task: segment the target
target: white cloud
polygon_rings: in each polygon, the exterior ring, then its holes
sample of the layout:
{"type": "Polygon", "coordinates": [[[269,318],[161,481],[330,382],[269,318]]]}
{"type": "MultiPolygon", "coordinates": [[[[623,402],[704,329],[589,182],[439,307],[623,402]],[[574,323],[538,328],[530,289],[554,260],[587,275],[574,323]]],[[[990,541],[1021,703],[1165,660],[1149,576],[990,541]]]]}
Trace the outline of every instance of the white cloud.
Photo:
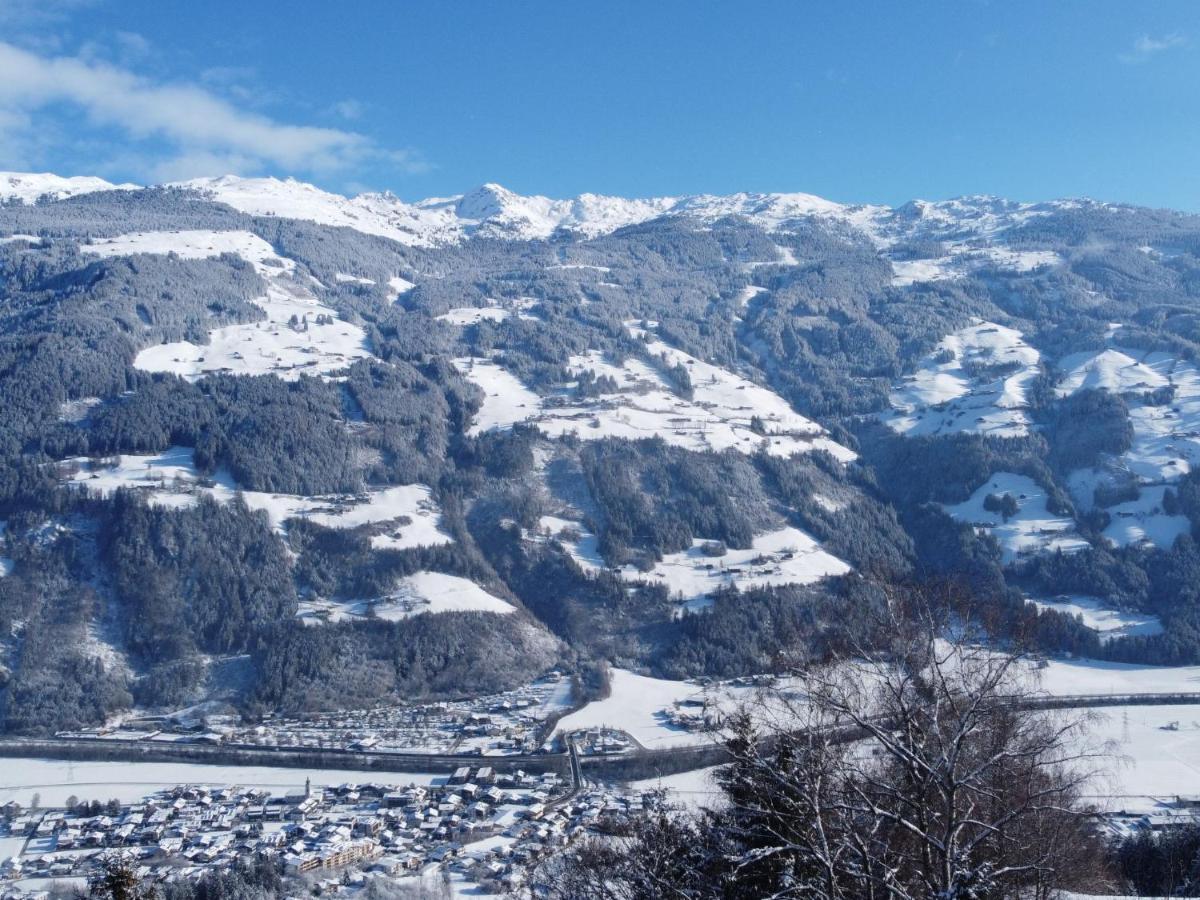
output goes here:
{"type": "Polygon", "coordinates": [[[364,109],[362,102],[352,99],[346,99],[333,104],[330,111],[335,115],[348,121],[359,119],[363,115],[364,109]]]}
{"type": "Polygon", "coordinates": [[[22,27],[43,25],[60,21],[66,18],[73,12],[81,8],[95,5],[96,0],[0,0],[0,23],[10,26],[22,27]]]}
{"type": "Polygon", "coordinates": [[[1118,54],[1118,59],[1125,63],[1138,63],[1143,62],[1156,55],[1165,51],[1183,46],[1188,42],[1182,34],[1172,33],[1157,37],[1146,34],[1139,36],[1129,50],[1118,54]]]}
{"type": "MultiPolygon", "coordinates": [[[[420,161],[409,151],[384,150],[364,135],[340,129],[286,124],[242,108],[196,84],[154,82],[125,68],[81,56],[49,57],[0,41],[0,115],[10,123],[24,114],[31,128],[38,126],[35,114],[59,103],[77,108],[92,126],[117,129],[133,140],[161,141],[174,148],[173,159],[156,164],[156,174],[169,172],[178,178],[230,170],[211,166],[234,166],[242,172],[266,169],[300,172],[344,171],[373,160],[386,160],[403,168],[419,167],[420,161]]],[[[18,137],[8,133],[6,142],[19,143],[18,137]]]]}

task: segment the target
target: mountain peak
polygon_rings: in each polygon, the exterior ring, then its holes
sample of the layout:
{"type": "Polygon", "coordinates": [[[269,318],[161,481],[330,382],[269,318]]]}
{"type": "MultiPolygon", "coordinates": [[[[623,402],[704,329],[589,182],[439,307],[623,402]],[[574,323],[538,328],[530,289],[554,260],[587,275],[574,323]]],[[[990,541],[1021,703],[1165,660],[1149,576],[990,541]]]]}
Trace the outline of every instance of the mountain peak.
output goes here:
{"type": "Polygon", "coordinates": [[[80,176],[64,177],[49,173],[32,173],[0,172],[0,202],[16,200],[26,204],[32,204],[45,197],[59,200],[85,193],[116,190],[133,190],[140,186],[132,184],[114,184],[95,176],[80,176]]]}

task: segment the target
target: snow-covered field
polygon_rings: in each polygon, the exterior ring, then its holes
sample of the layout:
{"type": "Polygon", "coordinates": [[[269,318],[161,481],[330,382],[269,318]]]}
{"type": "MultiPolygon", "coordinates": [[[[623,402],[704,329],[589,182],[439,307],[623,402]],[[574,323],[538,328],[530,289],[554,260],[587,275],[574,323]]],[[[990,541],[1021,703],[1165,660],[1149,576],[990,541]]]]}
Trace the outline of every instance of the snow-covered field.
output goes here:
{"type": "MultiPolygon", "coordinates": [[[[689,550],[664,555],[651,571],[643,572],[628,564],[616,571],[623,580],[630,582],[646,581],[666,585],[671,597],[693,611],[707,606],[713,593],[723,587],[749,588],[793,584],[809,584],[827,576],[847,574],[852,569],[849,565],[821,548],[820,544],[804,531],[792,526],[757,536],[749,549],[727,549],[723,556],[709,556],[703,550],[708,541],[696,539],[689,550]]],[[[550,537],[558,539],[584,570],[594,573],[606,567],[597,549],[597,538],[577,523],[552,516],[544,516],[539,524],[550,537]]]]}
{"type": "Polygon", "coordinates": [[[402,295],[412,290],[416,285],[412,282],[400,276],[393,276],[388,279],[388,285],[392,292],[391,300],[395,301],[402,295]]]}
{"type": "Polygon", "coordinates": [[[611,691],[609,697],[586,704],[583,708],[562,718],[557,725],[556,735],[592,728],[613,728],[626,732],[644,747],[652,749],[709,743],[713,740],[711,735],[702,731],[691,731],[670,723],[670,712],[677,703],[688,701],[704,702],[705,691],[695,683],[653,678],[613,667],[610,671],[611,691]]]}
{"type": "Polygon", "coordinates": [[[919,283],[958,278],[984,266],[990,266],[1014,272],[1025,273],[1046,266],[1057,265],[1063,261],[1054,251],[1039,251],[1017,250],[1002,246],[980,247],[952,243],[947,247],[949,255],[931,259],[901,260],[892,260],[893,276],[892,284],[901,287],[919,283]]]}
{"type": "Polygon", "coordinates": [[[524,385],[521,381],[493,360],[473,357],[456,359],[455,364],[468,378],[481,388],[484,394],[483,403],[467,434],[476,435],[493,429],[510,427],[514,424],[539,418],[543,399],[524,385]]]}
{"type": "Polygon", "coordinates": [[[893,276],[892,282],[894,286],[907,286],[920,282],[927,282],[961,277],[963,273],[952,267],[952,258],[947,257],[936,259],[898,260],[892,260],[893,276]]]}
{"type": "Polygon", "coordinates": [[[136,355],[134,367],[151,372],[168,372],[193,381],[210,374],[223,373],[239,375],[273,374],[285,380],[294,380],[302,375],[324,375],[345,369],[355,361],[371,356],[363,328],[338,319],[334,310],[319,304],[306,289],[293,282],[276,279],[269,283],[267,295],[253,301],[267,314],[264,321],[219,327],[210,332],[208,345],[199,345],[186,341],[167,343],[146,348],[136,355]]]}
{"type": "Polygon", "coordinates": [[[1047,509],[1045,491],[1027,476],[1001,472],[993,475],[964,502],[944,508],[956,520],[970,524],[993,535],[1001,545],[1003,565],[1007,565],[1020,557],[1041,552],[1075,552],[1088,546],[1087,542],[1076,533],[1072,518],[1052,515],[1047,509]],[[985,498],[992,494],[1000,496],[1010,494],[1017,503],[1018,511],[1006,521],[1000,513],[984,509],[985,498]]]}
{"type": "Polygon", "coordinates": [[[240,490],[228,473],[219,471],[211,480],[201,477],[196,471],[192,448],[173,447],[163,453],[148,455],[117,455],[109,465],[80,456],[59,462],[67,482],[105,495],[123,487],[141,492],[150,504],[176,508],[193,506],[204,493],[226,503],[239,494],[250,509],[263,510],[278,529],[287,518],[303,517],[329,528],[350,528],[388,523],[386,530],[371,537],[374,547],[396,549],[449,543],[453,539],[439,528],[440,511],[427,486],[411,485],[373,489],[357,495],[315,497],[240,490]]]}
{"type": "Polygon", "coordinates": [[[1058,366],[1066,373],[1056,389],[1058,396],[1066,396],[1085,389],[1102,389],[1117,393],[1140,392],[1152,390],[1167,385],[1167,379],[1153,369],[1122,351],[1112,348],[1096,352],[1089,351],[1069,355],[1060,360],[1058,366]]]}
{"type": "MultiPolygon", "coordinates": [[[[1131,449],[1102,468],[1079,469],[1067,478],[1073,497],[1082,509],[1091,509],[1095,487],[1131,479],[1140,486],[1139,497],[1107,508],[1112,520],[1103,535],[1118,547],[1143,542],[1168,548],[1178,536],[1190,530],[1186,516],[1167,514],[1163,509],[1163,495],[1166,489],[1200,462],[1200,371],[1195,364],[1160,352],[1155,353],[1111,347],[1104,350],[1070,355],[1059,362],[1064,374],[1056,392],[1063,397],[1084,389],[1103,389],[1126,396],[1133,433],[1131,449]],[[1145,393],[1164,388],[1174,389],[1170,402],[1158,405],[1148,403],[1142,398],[1145,393]]],[[[1118,329],[1110,330],[1110,340],[1116,337],[1118,329]]]]}
{"type": "Polygon", "coordinates": [[[384,597],[368,600],[335,601],[329,600],[303,600],[297,615],[308,624],[318,624],[372,616],[383,620],[394,621],[427,612],[433,613],[467,611],[476,611],[502,614],[513,613],[514,607],[465,578],[436,572],[423,571],[401,579],[394,590],[384,597]]]}
{"type": "Polygon", "coordinates": [[[917,370],[894,388],[889,399],[893,412],[885,416],[886,423],[897,432],[911,436],[949,434],[961,432],[976,433],[997,437],[1014,437],[1028,433],[1029,420],[1025,412],[1028,388],[1039,371],[1040,353],[1024,342],[1021,332],[990,322],[977,322],[945,337],[929,355],[922,360],[917,370]]]}
{"type": "Polygon", "coordinates": [[[185,340],[145,348],[135,357],[134,366],[147,371],[172,373],[193,381],[214,372],[249,375],[270,373],[291,381],[303,374],[325,374],[342,370],[356,360],[371,356],[364,329],[339,319],[334,310],[321,304],[306,286],[290,277],[295,271],[295,261],[277,256],[270,244],[248,231],[174,231],[138,233],[100,240],[81,248],[84,252],[106,256],[173,253],[185,258],[211,258],[228,252],[246,258],[268,282],[267,294],[253,301],[266,313],[263,321],[219,327],[210,332],[208,345],[197,345],[185,340]]]}
{"type": "Polygon", "coordinates": [[[1172,693],[1200,693],[1200,666],[1168,667],[1118,663],[1087,659],[1050,660],[1036,672],[1041,690],[1056,696],[1070,696],[1172,693]]]}
{"type": "Polygon", "coordinates": [[[391,771],[365,771],[254,766],[231,766],[183,763],[67,761],[30,758],[9,758],[2,760],[0,780],[0,803],[16,800],[27,808],[36,793],[42,807],[63,806],[70,795],[81,799],[106,801],[114,798],[124,803],[134,802],[155,791],[181,784],[235,785],[265,789],[277,795],[304,786],[306,777],[316,786],[347,783],[430,784],[446,777],[427,773],[391,771]]]}
{"type": "Polygon", "coordinates": [[[1135,706],[1095,710],[1088,736],[1081,743],[1102,747],[1109,744],[1113,756],[1101,762],[1102,775],[1089,788],[1090,799],[1104,809],[1151,813],[1163,801],[1172,801],[1178,795],[1195,795],[1200,793],[1200,705],[1158,706],[1135,706]]]}
{"type": "Polygon", "coordinates": [[[1168,549],[1180,535],[1190,533],[1191,527],[1189,519],[1182,514],[1168,515],[1163,510],[1163,496],[1168,487],[1160,485],[1141,487],[1139,499],[1117,504],[1106,509],[1112,520],[1103,533],[1104,537],[1116,546],[1127,546],[1133,544],[1148,543],[1168,549]]]}
{"type": "Polygon", "coordinates": [[[270,276],[285,272],[290,273],[295,270],[295,263],[276,254],[270,244],[251,232],[235,231],[182,230],[132,233],[112,238],[95,239],[92,243],[81,246],[81,252],[107,257],[146,254],[164,255],[171,253],[186,259],[212,258],[227,253],[239,256],[251,263],[261,275],[270,276]]]}
{"type": "Polygon", "coordinates": [[[1065,595],[1051,599],[1031,599],[1040,610],[1052,610],[1069,615],[1081,617],[1084,625],[1098,633],[1103,641],[1111,640],[1118,637],[1137,635],[1147,636],[1161,633],[1163,629],[1157,616],[1113,609],[1097,598],[1081,595],[1065,595]]]}
{"type": "Polygon", "coordinates": [[[455,308],[435,317],[439,321],[443,321],[456,326],[464,326],[476,324],[482,321],[502,321],[510,316],[510,311],[506,308],[494,306],[486,307],[465,307],[455,308]]]}
{"type": "Polygon", "coordinates": [[[790,455],[822,448],[846,463],[856,454],[832,440],[820,425],[796,413],[781,396],[740,376],[697,359],[657,341],[650,341],[646,348],[668,366],[682,365],[689,373],[694,395],[690,400],[678,395],[656,368],[642,360],[631,358],[618,365],[593,352],[571,358],[569,368],[577,375],[588,370],[616,381],[618,390],[593,398],[579,399],[568,386],[552,397],[541,397],[492,359],[456,359],[458,368],[482,389],[486,397],[471,429],[471,434],[530,421],[549,437],[575,432],[581,439],[661,437],[665,442],[694,450],[736,449],[750,454],[763,446],[774,455],[790,455]],[[752,417],[762,423],[761,433],[752,427],[752,417]]]}
{"type": "Polygon", "coordinates": [[[702,722],[706,712],[716,716],[746,705],[756,708],[763,718],[784,715],[782,704],[772,701],[772,690],[786,692],[789,683],[782,681],[778,689],[762,688],[749,684],[725,683],[704,687],[692,682],[653,678],[615,667],[610,670],[611,693],[607,698],[595,701],[564,717],[557,724],[555,735],[603,727],[624,731],[645,748],[655,749],[711,743],[716,736],[701,727],[691,731],[676,722],[685,719],[702,722]]]}
{"type": "Polygon", "coordinates": [[[656,778],[638,780],[629,783],[627,787],[636,792],[646,792],[661,791],[665,793],[668,802],[686,810],[718,807],[723,801],[725,796],[715,782],[713,777],[720,767],[709,767],[656,778]]]}
{"type": "Polygon", "coordinates": [[[377,283],[372,279],[347,273],[335,272],[335,281],[340,284],[356,284],[370,286],[377,283]]]}
{"type": "Polygon", "coordinates": [[[193,380],[211,373],[254,374],[273,373],[285,379],[340,370],[356,360],[370,355],[362,328],[339,320],[335,311],[320,304],[307,288],[287,277],[295,272],[294,261],[276,255],[270,244],[248,231],[179,231],[138,233],[98,241],[81,249],[85,252],[107,256],[147,253],[174,253],[184,258],[211,258],[228,252],[245,258],[268,282],[268,294],[253,301],[266,313],[265,321],[214,328],[206,346],[183,341],[146,348],[135,358],[135,366],[148,371],[166,371],[193,380]]]}

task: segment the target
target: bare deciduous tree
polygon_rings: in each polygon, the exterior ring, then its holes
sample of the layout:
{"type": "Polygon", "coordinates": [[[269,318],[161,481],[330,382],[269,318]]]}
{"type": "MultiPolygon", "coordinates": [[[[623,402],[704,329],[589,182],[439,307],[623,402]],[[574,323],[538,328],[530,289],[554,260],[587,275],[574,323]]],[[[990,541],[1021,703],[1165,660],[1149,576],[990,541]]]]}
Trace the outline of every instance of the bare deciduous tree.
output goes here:
{"type": "Polygon", "coordinates": [[[665,818],[637,826],[626,839],[581,848],[558,866],[559,878],[547,877],[551,896],[566,898],[587,882],[588,892],[573,894],[600,900],[648,900],[652,897],[727,898],[816,898],[820,900],[984,900],[1007,898],[1043,900],[1063,888],[1108,888],[1100,845],[1082,803],[1083,789],[1103,755],[1088,747],[1085,718],[1046,708],[1027,661],[967,641],[943,640],[947,628],[909,610],[894,622],[894,642],[886,654],[860,654],[801,671],[792,682],[729,719],[727,743],[734,760],[717,775],[727,803],[694,821],[665,818]]]}

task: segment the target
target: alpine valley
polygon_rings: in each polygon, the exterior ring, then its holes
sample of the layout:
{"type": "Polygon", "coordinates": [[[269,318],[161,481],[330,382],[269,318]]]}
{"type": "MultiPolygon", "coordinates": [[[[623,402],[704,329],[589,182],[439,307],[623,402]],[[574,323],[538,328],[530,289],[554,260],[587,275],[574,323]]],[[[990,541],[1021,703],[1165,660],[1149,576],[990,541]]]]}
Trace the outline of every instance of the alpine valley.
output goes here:
{"type": "Polygon", "coordinates": [[[238,723],[476,697],[521,689],[554,670],[573,680],[574,706],[623,685],[639,696],[665,681],[770,674],[872,639],[863,629],[896,581],[944,575],[967,581],[994,639],[1051,657],[1168,667],[1200,664],[1200,299],[1200,216],[1081,200],[1022,203],[989,197],[853,207],[802,194],[548,200],[487,185],[463,196],[406,203],[387,193],[345,198],[296,181],[225,177],[145,188],[85,178],[0,173],[0,671],[0,728],[8,735],[45,736],[188,712],[238,723]]]}

